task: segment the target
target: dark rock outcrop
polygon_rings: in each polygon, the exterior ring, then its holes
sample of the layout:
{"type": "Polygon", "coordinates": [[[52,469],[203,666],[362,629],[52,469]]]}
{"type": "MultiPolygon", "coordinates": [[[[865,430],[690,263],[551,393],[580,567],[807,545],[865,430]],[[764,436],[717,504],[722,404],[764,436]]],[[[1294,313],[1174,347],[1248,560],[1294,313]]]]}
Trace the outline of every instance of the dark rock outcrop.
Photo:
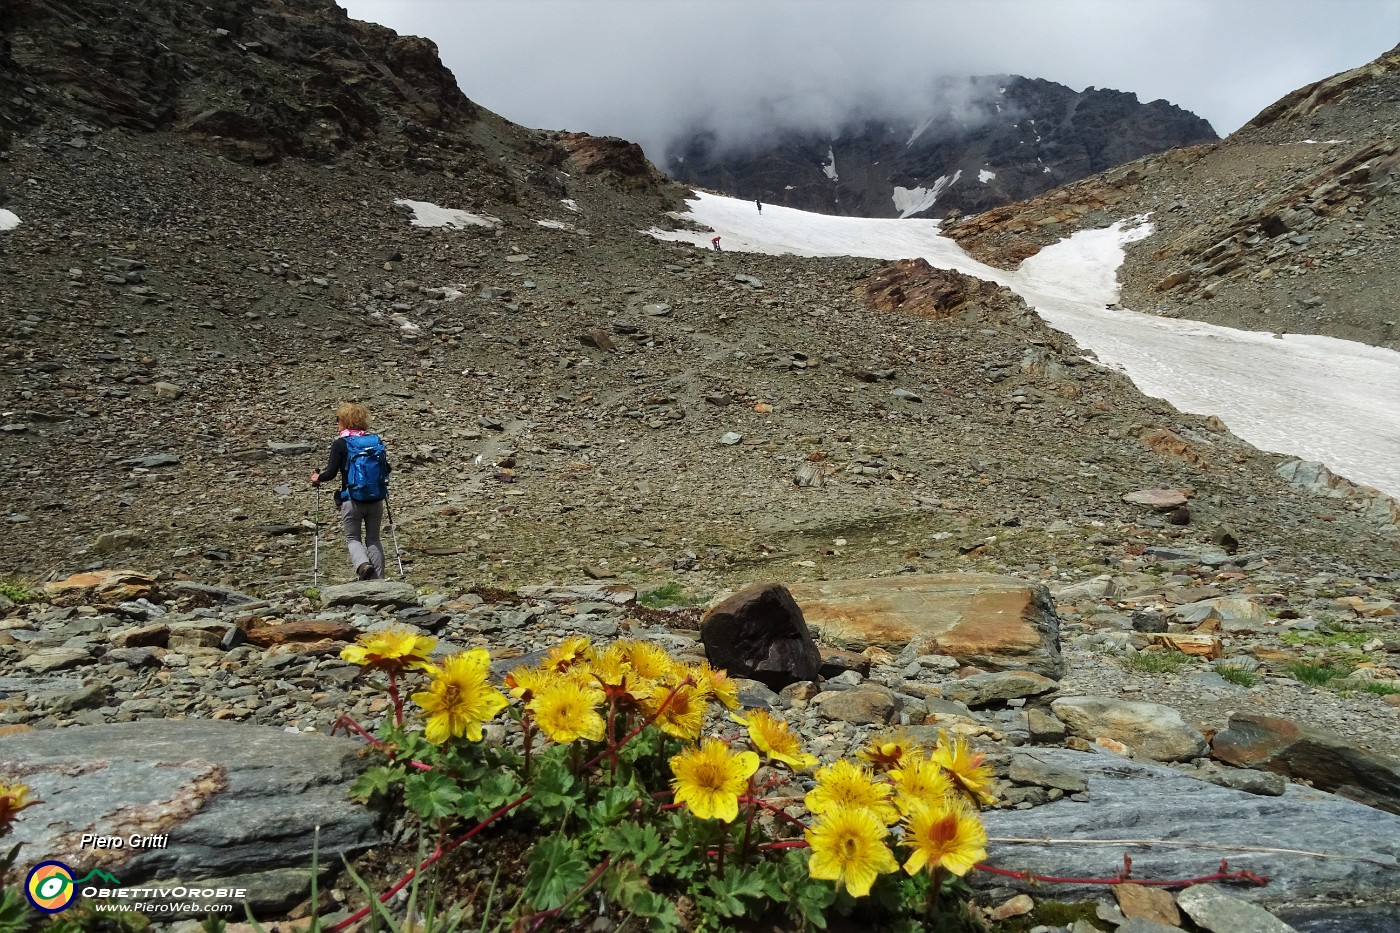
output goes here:
{"type": "Polygon", "coordinates": [[[1236,714],[1230,718],[1228,730],[1215,734],[1210,745],[1214,757],[1233,765],[1276,772],[1290,778],[1307,780],[1317,787],[1393,813],[1400,813],[1400,762],[1352,746],[1343,740],[1319,730],[1280,719],[1252,714],[1236,714]]]}
{"type": "Polygon", "coordinates": [[[1218,139],[1208,122],[1167,102],[1140,103],[1135,94],[1090,87],[1081,92],[1050,81],[1006,75],[945,80],[939,99],[960,102],[922,120],[851,120],[835,133],[781,128],[767,141],[746,146],[723,143],[713,132],[700,131],[673,144],[664,161],[672,178],[742,197],[820,212],[858,216],[943,216],[949,213],[974,213],[1018,201],[1154,152],[1218,139]]]}
{"type": "Polygon", "coordinates": [[[802,612],[786,587],[775,583],[750,585],[706,613],[701,625],[701,636],[709,662],[736,677],[758,680],[774,690],[795,682],[816,680],[821,667],[821,655],[807,628],[802,612]]]}

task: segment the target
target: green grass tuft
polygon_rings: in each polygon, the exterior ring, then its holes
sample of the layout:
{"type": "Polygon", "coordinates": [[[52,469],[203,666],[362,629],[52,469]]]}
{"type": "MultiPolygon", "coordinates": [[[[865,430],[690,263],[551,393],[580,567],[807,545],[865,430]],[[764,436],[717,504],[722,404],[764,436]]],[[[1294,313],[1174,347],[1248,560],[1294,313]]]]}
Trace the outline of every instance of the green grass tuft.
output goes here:
{"type": "Polygon", "coordinates": [[[1237,667],[1228,665],[1219,665],[1214,668],[1215,672],[1228,682],[1237,685],[1245,687],[1253,687],[1259,682],[1256,673],[1237,667]]]}
{"type": "Polygon", "coordinates": [[[1393,686],[1389,683],[1374,681],[1365,683],[1356,688],[1364,692],[1380,696],[1400,694],[1400,687],[1393,686]]]}
{"type": "Polygon", "coordinates": [[[1191,657],[1175,649],[1163,652],[1151,651],[1140,651],[1124,658],[1124,665],[1130,670],[1142,673],[1178,673],[1191,662],[1191,657]]]}
{"type": "Polygon", "coordinates": [[[1297,646],[1341,647],[1342,646],[1359,647],[1375,638],[1377,633],[1372,630],[1307,631],[1299,630],[1292,630],[1282,633],[1281,640],[1286,644],[1297,646]]]}
{"type": "Polygon", "coordinates": [[[1303,661],[1289,663],[1285,668],[1291,677],[1301,682],[1314,687],[1326,687],[1334,680],[1346,676],[1347,671],[1321,664],[1303,661]]]}
{"type": "Polygon", "coordinates": [[[40,597],[40,592],[23,581],[15,579],[0,580],[0,595],[16,603],[23,603],[37,601],[40,597]]]}
{"type": "Polygon", "coordinates": [[[682,585],[676,581],[671,581],[661,586],[657,587],[639,595],[637,602],[641,605],[650,608],[657,609],[675,606],[692,606],[702,604],[707,600],[703,597],[693,596],[687,596],[682,585]]]}

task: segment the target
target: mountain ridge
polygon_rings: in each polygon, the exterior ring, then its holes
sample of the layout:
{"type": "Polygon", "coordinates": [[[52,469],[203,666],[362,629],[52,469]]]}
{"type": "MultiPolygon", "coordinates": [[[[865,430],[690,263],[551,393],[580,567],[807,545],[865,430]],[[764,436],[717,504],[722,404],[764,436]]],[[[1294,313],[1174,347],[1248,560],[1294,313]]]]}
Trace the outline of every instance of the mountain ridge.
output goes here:
{"type": "Polygon", "coordinates": [[[1027,198],[1153,152],[1219,139],[1206,121],[1163,100],[1140,103],[1134,93],[1090,87],[1080,92],[1054,82],[1010,74],[943,80],[927,115],[920,119],[848,117],[834,133],[777,125],[769,131],[772,142],[723,141],[712,131],[700,130],[674,143],[663,162],[672,178],[740,197],[832,214],[877,217],[966,215],[1027,198]]]}

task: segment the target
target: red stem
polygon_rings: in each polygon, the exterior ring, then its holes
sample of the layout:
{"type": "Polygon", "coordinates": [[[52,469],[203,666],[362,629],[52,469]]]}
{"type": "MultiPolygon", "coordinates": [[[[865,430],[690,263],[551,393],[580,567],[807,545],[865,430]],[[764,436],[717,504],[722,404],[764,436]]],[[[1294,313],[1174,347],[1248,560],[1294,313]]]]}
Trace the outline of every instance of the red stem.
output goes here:
{"type": "Polygon", "coordinates": [[[401,728],[403,723],[403,704],[398,690],[397,679],[397,671],[393,669],[388,669],[387,674],[389,679],[388,686],[388,690],[394,707],[395,721],[396,726],[401,728]]]}
{"type": "MultiPolygon", "coordinates": [[[[1219,871],[1210,875],[1178,880],[1147,880],[1131,879],[1132,883],[1148,886],[1163,887],[1187,887],[1198,884],[1216,881],[1236,881],[1247,882],[1260,886],[1266,885],[1270,879],[1248,870],[1231,872],[1223,859],[1219,871]]],[[[1025,871],[1014,871],[979,863],[975,868],[1018,880],[1048,883],[1085,884],[1118,884],[1130,880],[1126,871],[1117,877],[1109,878],[1085,878],[1044,876],[1025,871]]]]}
{"type": "Polygon", "coordinates": [[[632,730],[621,740],[580,766],[578,772],[586,771],[591,768],[604,758],[624,746],[655,721],[665,710],[680,688],[694,683],[693,679],[688,677],[683,681],[672,688],[655,713],[632,730]]]}
{"type": "MultiPolygon", "coordinates": [[[[530,798],[531,794],[527,793],[522,795],[514,801],[501,807],[464,834],[446,846],[440,846],[420,864],[412,869],[389,889],[379,896],[378,901],[383,904],[409,883],[421,871],[455,850],[493,822],[530,798]]],[[[368,915],[373,908],[372,902],[348,917],[326,928],[327,933],[337,933],[368,915]]]]}

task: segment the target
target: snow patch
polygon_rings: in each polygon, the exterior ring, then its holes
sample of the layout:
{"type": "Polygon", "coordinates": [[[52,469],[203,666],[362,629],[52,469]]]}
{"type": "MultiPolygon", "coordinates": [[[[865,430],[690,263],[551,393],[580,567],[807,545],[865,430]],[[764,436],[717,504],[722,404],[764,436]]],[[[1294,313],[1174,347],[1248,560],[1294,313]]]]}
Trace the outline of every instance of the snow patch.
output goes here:
{"type": "Polygon", "coordinates": [[[17,215],[10,211],[5,209],[0,209],[0,231],[6,231],[14,229],[20,224],[20,219],[17,215]]]}
{"type": "Polygon", "coordinates": [[[996,177],[995,172],[985,169],[978,172],[978,181],[985,184],[996,177]]]}
{"type": "Polygon", "coordinates": [[[905,144],[907,148],[932,125],[934,118],[930,117],[915,127],[905,144]]]}
{"type": "Polygon", "coordinates": [[[893,190],[892,199],[896,210],[900,211],[900,219],[904,219],[932,208],[943,192],[961,177],[961,168],[951,176],[941,176],[936,180],[931,188],[917,187],[910,189],[896,186],[893,190]]]}
{"type": "Polygon", "coordinates": [[[582,211],[574,199],[561,199],[560,203],[566,209],[579,214],[582,211]]]}
{"type": "Polygon", "coordinates": [[[822,163],[822,172],[831,180],[835,182],[839,181],[839,176],[836,169],[836,162],[833,148],[829,147],[828,154],[829,163],[822,163]]]}
{"type": "Polygon", "coordinates": [[[397,199],[393,203],[397,206],[408,208],[412,214],[410,222],[413,226],[464,228],[470,226],[493,228],[498,228],[502,223],[500,219],[489,215],[480,215],[457,209],[445,208],[429,202],[397,199]]]}
{"type": "Polygon", "coordinates": [[[1097,356],[1101,364],[1126,372],[1144,393],[1165,399],[1183,411],[1221,417],[1235,435],[1260,448],[1326,464],[1333,472],[1400,497],[1400,353],[1336,338],[1247,331],[1108,308],[1118,297],[1117,271],[1123,260],[1123,244],[1150,234],[1151,226],[1139,217],[1099,230],[1081,231],[1026,260],[1014,273],[972,260],[953,240],[940,236],[938,222],[917,218],[898,220],[820,215],[787,208],[758,215],[749,202],[699,192],[687,217],[715,232],[646,230],[657,239],[688,242],[707,249],[709,236],[722,234],[726,251],[813,256],[859,256],[883,259],[924,258],[937,268],[954,269],[1013,289],[1048,322],[1097,356]]]}
{"type": "Polygon", "coordinates": [[[571,231],[575,229],[573,225],[568,223],[549,219],[541,219],[536,221],[537,225],[550,229],[567,231],[571,231]]]}

